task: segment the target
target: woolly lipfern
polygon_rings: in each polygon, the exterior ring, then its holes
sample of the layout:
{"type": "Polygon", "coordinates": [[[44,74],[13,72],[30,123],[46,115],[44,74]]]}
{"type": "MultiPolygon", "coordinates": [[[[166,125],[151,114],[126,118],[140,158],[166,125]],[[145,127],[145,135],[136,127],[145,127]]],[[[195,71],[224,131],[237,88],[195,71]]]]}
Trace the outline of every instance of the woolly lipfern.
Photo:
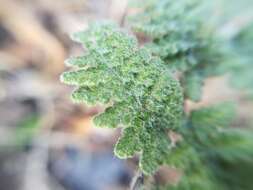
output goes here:
{"type": "Polygon", "coordinates": [[[173,150],[170,157],[167,158],[167,164],[175,167],[184,172],[179,182],[175,185],[170,185],[164,186],[154,185],[154,189],[165,190],[184,190],[191,189],[195,190],[204,189],[211,190],[215,189],[226,190],[232,189],[243,190],[251,190],[251,182],[247,176],[252,174],[253,161],[252,163],[253,153],[252,148],[253,144],[252,135],[249,131],[244,131],[230,128],[229,126],[233,120],[235,113],[234,111],[235,107],[232,103],[224,103],[200,109],[193,111],[187,119],[187,122],[182,132],[183,138],[173,150]],[[242,163],[242,169],[238,167],[242,163]]]}
{"type": "Polygon", "coordinates": [[[152,41],[146,44],[146,45],[152,53],[161,57],[168,68],[175,71],[179,71],[185,73],[182,77],[182,84],[185,89],[185,95],[192,100],[199,101],[201,97],[201,91],[203,81],[206,77],[217,73],[215,70],[216,65],[220,63],[221,55],[218,49],[217,43],[210,31],[203,27],[204,20],[200,10],[200,4],[198,0],[180,0],[176,1],[166,0],[160,0],[156,1],[150,0],[141,4],[142,11],[134,16],[130,17],[130,23],[135,31],[141,32],[150,37],[151,37],[152,41]]]}
{"type": "Polygon", "coordinates": [[[218,188],[214,189],[230,190],[228,189],[245,190],[251,190],[251,184],[248,175],[252,176],[252,170],[253,164],[252,160],[253,156],[253,135],[252,131],[241,129],[236,129],[229,127],[234,119],[235,113],[235,106],[229,102],[194,111],[191,115],[189,124],[192,128],[193,139],[193,145],[206,168],[209,172],[218,188]],[[242,168],[240,170],[240,164],[242,168]]]}
{"type": "MultiPolygon", "coordinates": [[[[121,30],[115,25],[108,22],[91,24],[88,30],[74,34],[73,39],[83,44],[87,50],[83,56],[71,58],[65,62],[74,70],[63,73],[61,78],[64,83],[77,86],[72,95],[73,100],[91,105],[102,104],[105,108],[104,112],[94,117],[94,123],[99,127],[107,127],[111,128],[122,127],[122,135],[116,144],[114,152],[120,158],[132,157],[136,153],[140,153],[140,160],[139,164],[142,172],[147,175],[154,173],[160,165],[167,165],[177,169],[182,175],[178,183],[161,186],[155,183],[148,189],[199,190],[211,190],[215,189],[224,190],[232,189],[239,190],[250,190],[251,182],[246,176],[252,176],[253,139],[252,133],[234,129],[229,127],[235,116],[235,105],[228,103],[197,109],[183,114],[183,101],[189,98],[195,101],[200,101],[203,81],[206,77],[219,73],[218,65],[224,57],[223,53],[216,45],[216,37],[211,33],[203,29],[205,24],[199,15],[197,0],[180,0],[176,1],[168,0],[149,0],[142,3],[143,11],[131,18],[131,24],[136,31],[143,33],[151,38],[151,42],[146,43],[143,48],[139,48],[137,40],[121,30]],[[180,138],[177,139],[169,138],[171,132],[180,138]],[[237,163],[242,163],[243,170],[237,167],[237,163]],[[177,78],[172,77],[171,71],[177,78]],[[184,100],[182,88],[184,92],[184,100]]],[[[235,42],[243,42],[243,33],[235,42]]]]}
{"type": "Polygon", "coordinates": [[[65,72],[61,78],[64,83],[77,86],[77,89],[73,92],[72,97],[75,101],[84,102],[91,105],[102,104],[106,106],[105,111],[94,118],[95,124],[100,127],[106,127],[115,128],[120,126],[124,127],[122,136],[117,143],[115,149],[115,153],[118,157],[123,158],[131,157],[137,152],[141,153],[140,166],[144,173],[148,174],[154,172],[160,164],[164,163],[164,158],[168,156],[170,141],[167,134],[169,130],[176,130],[180,127],[182,112],[182,93],[178,82],[172,77],[159,58],[153,56],[145,49],[139,49],[135,38],[124,33],[116,25],[105,23],[91,25],[87,31],[78,33],[73,36],[75,40],[84,44],[87,49],[87,53],[83,56],[74,58],[67,60],[67,64],[77,68],[73,71],[65,72]]]}

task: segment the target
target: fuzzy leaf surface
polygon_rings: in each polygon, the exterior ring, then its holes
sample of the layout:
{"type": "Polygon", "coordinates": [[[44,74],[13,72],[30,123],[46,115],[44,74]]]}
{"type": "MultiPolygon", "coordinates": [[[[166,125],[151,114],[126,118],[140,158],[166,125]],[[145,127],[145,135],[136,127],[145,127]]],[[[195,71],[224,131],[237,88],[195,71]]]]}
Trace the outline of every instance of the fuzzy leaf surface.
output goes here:
{"type": "Polygon", "coordinates": [[[139,48],[136,38],[133,37],[120,30],[116,25],[109,23],[95,23],[90,26],[88,30],[74,34],[73,39],[81,43],[86,47],[87,51],[85,55],[75,58],[70,58],[67,62],[67,64],[74,67],[74,71],[69,71],[62,74],[61,78],[64,83],[78,87],[72,93],[72,98],[78,102],[84,102],[89,105],[102,104],[106,106],[105,111],[94,118],[94,123],[99,127],[105,127],[114,128],[123,126],[123,130],[122,135],[116,144],[114,152],[118,157],[123,158],[132,157],[135,153],[139,152],[141,156],[140,161],[140,167],[145,174],[151,174],[162,164],[169,151],[170,141],[167,134],[169,130],[178,130],[181,124],[183,97],[179,82],[172,77],[160,59],[151,55],[145,48],[139,48]]]}

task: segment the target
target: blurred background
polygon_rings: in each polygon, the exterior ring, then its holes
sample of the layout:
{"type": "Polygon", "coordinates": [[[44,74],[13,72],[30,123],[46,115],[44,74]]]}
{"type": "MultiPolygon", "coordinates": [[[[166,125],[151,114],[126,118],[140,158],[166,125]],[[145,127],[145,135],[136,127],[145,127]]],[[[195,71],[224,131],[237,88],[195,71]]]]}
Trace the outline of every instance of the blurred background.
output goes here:
{"type": "MultiPolygon", "coordinates": [[[[59,83],[59,75],[65,70],[64,61],[67,57],[82,54],[82,46],[71,41],[69,35],[76,31],[86,28],[89,21],[110,18],[122,24],[127,11],[132,11],[127,8],[127,0],[4,0],[0,0],[0,190],[114,190],[127,189],[136,169],[137,158],[129,160],[119,160],[113,154],[113,145],[116,141],[120,131],[114,130],[98,129],[92,126],[91,117],[102,109],[98,107],[89,108],[84,105],[72,103],[70,99],[71,87],[59,83]]],[[[205,84],[203,101],[197,104],[189,102],[189,109],[224,100],[233,100],[239,104],[239,113],[235,125],[248,127],[252,126],[253,101],[244,98],[243,93],[228,87],[226,76],[208,79],[205,84]]],[[[216,9],[218,15],[226,15],[219,22],[221,26],[221,35],[233,34],[242,24],[253,20],[252,1],[247,0],[231,5],[227,6],[228,0],[217,0],[216,9]],[[239,12],[244,13],[244,17],[238,17],[239,12]]],[[[173,179],[173,173],[166,176],[173,179]]]]}

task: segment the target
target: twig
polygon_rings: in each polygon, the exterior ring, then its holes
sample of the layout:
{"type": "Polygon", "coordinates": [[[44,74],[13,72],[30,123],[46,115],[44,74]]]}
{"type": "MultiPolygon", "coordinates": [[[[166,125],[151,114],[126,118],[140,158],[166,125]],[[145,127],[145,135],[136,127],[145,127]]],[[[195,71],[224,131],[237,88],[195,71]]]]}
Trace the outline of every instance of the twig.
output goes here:
{"type": "Polygon", "coordinates": [[[144,174],[139,170],[135,175],[133,179],[132,180],[131,187],[130,185],[130,190],[141,190],[144,184],[144,174]]]}

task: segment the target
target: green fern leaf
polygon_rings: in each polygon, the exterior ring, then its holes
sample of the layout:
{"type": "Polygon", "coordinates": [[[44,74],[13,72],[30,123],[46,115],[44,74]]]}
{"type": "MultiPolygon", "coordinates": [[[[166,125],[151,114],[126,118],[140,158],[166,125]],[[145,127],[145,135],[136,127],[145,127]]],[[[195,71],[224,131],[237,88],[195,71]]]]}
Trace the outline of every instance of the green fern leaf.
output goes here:
{"type": "Polygon", "coordinates": [[[201,90],[203,81],[207,76],[220,74],[215,68],[220,64],[222,58],[222,54],[218,45],[212,32],[207,29],[203,15],[204,5],[197,0],[177,0],[179,1],[162,0],[152,1],[152,0],[141,4],[142,11],[138,14],[134,15],[129,18],[131,25],[136,32],[141,32],[150,37],[152,41],[144,45],[154,54],[161,57],[167,67],[173,71],[182,72],[187,76],[182,79],[185,86],[185,93],[187,97],[194,101],[199,101],[201,98],[201,90]],[[194,86],[194,90],[189,89],[194,86]]]}
{"type": "Polygon", "coordinates": [[[145,174],[153,173],[162,162],[169,149],[170,141],[167,135],[168,130],[177,130],[181,124],[183,98],[179,83],[173,79],[161,60],[151,55],[145,48],[139,49],[135,38],[126,34],[113,24],[109,23],[95,23],[86,31],[75,34],[73,38],[77,41],[82,43],[88,50],[84,56],[68,59],[67,64],[76,68],[72,71],[69,71],[62,74],[61,79],[64,83],[77,86],[77,89],[73,92],[72,97],[75,101],[84,102],[90,105],[101,104],[106,106],[105,111],[94,118],[94,123],[100,127],[108,127],[113,128],[122,126],[124,128],[122,136],[117,143],[114,151],[117,156],[121,158],[125,158],[132,157],[135,153],[139,152],[141,156],[140,161],[140,166],[145,174]]]}

